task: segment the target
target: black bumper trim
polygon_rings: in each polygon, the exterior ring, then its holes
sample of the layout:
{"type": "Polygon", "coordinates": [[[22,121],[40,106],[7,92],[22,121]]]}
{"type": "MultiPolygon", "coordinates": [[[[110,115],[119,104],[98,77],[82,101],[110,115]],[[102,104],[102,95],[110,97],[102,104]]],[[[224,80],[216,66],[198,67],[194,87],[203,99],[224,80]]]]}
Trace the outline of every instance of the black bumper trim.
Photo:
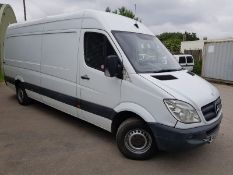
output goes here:
{"type": "Polygon", "coordinates": [[[187,149],[208,143],[208,139],[212,139],[212,135],[217,135],[222,118],[222,115],[218,120],[213,123],[209,125],[202,126],[189,129],[180,129],[156,123],[149,123],[149,125],[153,133],[157,143],[158,148],[161,150],[170,151],[174,150],[187,149]]]}
{"type": "MultiPolygon", "coordinates": [[[[101,116],[110,120],[113,120],[114,116],[117,114],[114,109],[104,106],[87,101],[68,95],[58,92],[42,87],[32,84],[25,82],[21,83],[24,87],[26,89],[34,92],[48,97],[66,104],[74,107],[79,108],[85,111],[101,116]]],[[[5,77],[5,81],[14,85],[15,85],[15,81],[14,78],[6,76],[5,77]]]]}

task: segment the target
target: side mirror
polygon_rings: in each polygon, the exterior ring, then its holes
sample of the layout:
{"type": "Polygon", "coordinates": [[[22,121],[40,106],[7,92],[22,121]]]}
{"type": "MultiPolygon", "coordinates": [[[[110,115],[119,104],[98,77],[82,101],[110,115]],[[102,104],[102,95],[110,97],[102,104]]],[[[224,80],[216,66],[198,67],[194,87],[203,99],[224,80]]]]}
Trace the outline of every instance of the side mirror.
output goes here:
{"type": "Polygon", "coordinates": [[[105,62],[105,76],[110,77],[115,77],[122,78],[123,76],[123,67],[120,61],[120,60],[117,55],[110,55],[106,57],[105,62]]]}

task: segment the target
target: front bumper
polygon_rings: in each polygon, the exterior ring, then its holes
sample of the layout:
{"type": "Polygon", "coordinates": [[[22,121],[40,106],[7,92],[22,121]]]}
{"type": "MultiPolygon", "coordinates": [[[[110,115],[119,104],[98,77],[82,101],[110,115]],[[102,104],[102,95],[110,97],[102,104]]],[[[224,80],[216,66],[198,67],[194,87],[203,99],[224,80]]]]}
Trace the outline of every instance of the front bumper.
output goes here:
{"type": "Polygon", "coordinates": [[[212,142],[215,137],[217,136],[222,118],[222,114],[221,116],[218,120],[213,123],[209,125],[194,128],[188,129],[180,129],[163,125],[162,124],[152,123],[149,124],[152,131],[156,140],[157,145],[160,150],[170,151],[174,150],[187,149],[208,143],[212,142]]]}

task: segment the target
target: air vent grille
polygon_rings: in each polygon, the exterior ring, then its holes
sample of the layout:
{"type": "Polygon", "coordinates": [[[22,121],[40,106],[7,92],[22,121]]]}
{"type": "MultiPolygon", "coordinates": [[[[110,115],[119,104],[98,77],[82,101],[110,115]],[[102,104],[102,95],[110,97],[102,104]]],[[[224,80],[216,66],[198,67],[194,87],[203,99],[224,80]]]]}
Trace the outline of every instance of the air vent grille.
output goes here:
{"type": "Polygon", "coordinates": [[[159,80],[165,81],[166,80],[173,80],[178,79],[172,75],[154,75],[156,76],[151,76],[159,80]]]}

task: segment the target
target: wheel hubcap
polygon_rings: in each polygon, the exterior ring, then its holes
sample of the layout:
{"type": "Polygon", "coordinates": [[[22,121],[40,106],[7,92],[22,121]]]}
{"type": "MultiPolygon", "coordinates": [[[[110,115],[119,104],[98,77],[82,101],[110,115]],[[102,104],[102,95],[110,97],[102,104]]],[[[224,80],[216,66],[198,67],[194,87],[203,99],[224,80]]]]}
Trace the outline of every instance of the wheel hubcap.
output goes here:
{"type": "Polygon", "coordinates": [[[151,146],[152,142],[152,139],[150,135],[147,131],[140,129],[134,129],[136,130],[132,130],[127,133],[124,140],[126,148],[132,152],[138,154],[142,154],[149,150],[151,146]]]}
{"type": "Polygon", "coordinates": [[[18,89],[18,98],[20,102],[23,102],[24,93],[23,93],[22,89],[18,89]]]}

